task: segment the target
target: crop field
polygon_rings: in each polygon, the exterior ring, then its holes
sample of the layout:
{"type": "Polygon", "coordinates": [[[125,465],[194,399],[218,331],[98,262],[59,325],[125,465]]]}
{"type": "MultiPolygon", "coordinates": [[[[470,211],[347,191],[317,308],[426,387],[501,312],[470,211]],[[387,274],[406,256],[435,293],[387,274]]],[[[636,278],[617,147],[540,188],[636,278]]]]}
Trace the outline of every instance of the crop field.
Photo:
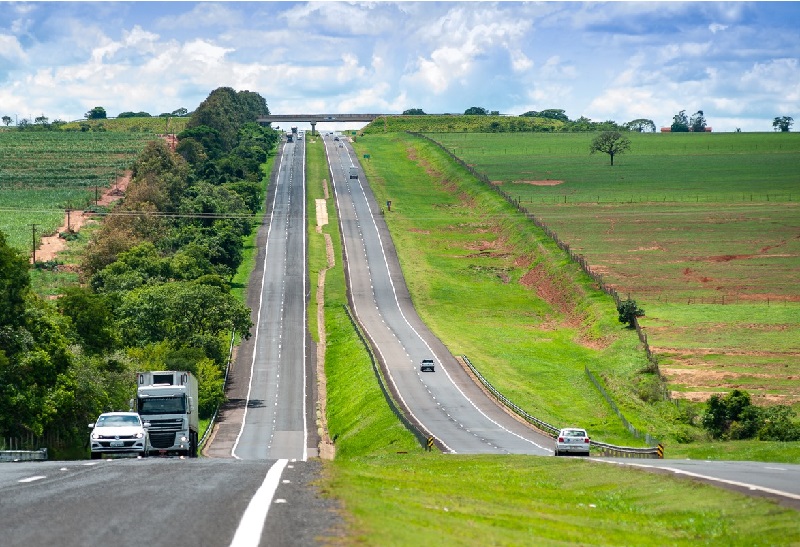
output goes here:
{"type": "Polygon", "coordinates": [[[92,204],[98,190],[109,187],[131,164],[136,156],[154,136],[150,133],[39,131],[0,131],[0,230],[5,232],[11,245],[29,252],[32,244],[32,224],[37,224],[36,231],[39,236],[54,233],[63,221],[66,208],[82,209],[92,204]]]}
{"type": "Polygon", "coordinates": [[[747,389],[758,403],[800,403],[800,233],[800,133],[659,134],[630,134],[631,151],[616,157],[613,168],[606,154],[588,154],[593,134],[436,134],[429,135],[493,182],[541,220],[577,253],[585,257],[591,270],[620,293],[635,299],[647,314],[640,321],[676,397],[699,400],[734,387],[747,389]]]}

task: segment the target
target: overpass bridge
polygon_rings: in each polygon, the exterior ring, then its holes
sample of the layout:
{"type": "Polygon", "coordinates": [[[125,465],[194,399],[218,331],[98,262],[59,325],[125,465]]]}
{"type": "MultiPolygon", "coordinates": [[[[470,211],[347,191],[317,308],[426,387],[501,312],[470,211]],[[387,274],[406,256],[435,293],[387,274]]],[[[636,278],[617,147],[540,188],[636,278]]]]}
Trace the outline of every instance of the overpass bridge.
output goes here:
{"type": "Polygon", "coordinates": [[[284,115],[270,115],[261,117],[257,119],[258,123],[265,125],[275,122],[303,122],[310,123],[312,130],[314,134],[316,124],[322,122],[370,122],[379,117],[386,116],[386,114],[286,114],[284,115]]]}

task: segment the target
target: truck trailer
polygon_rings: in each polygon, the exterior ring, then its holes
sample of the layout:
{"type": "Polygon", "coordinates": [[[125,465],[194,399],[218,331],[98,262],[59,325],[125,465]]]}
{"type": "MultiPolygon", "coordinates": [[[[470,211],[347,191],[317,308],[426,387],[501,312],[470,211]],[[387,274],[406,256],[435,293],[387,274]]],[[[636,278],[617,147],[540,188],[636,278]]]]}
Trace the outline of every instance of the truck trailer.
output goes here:
{"type": "Polygon", "coordinates": [[[190,372],[180,371],[149,371],[137,373],[137,393],[135,409],[140,416],[148,433],[145,449],[146,455],[184,455],[192,458],[197,457],[198,445],[198,384],[196,379],[190,372]]]}

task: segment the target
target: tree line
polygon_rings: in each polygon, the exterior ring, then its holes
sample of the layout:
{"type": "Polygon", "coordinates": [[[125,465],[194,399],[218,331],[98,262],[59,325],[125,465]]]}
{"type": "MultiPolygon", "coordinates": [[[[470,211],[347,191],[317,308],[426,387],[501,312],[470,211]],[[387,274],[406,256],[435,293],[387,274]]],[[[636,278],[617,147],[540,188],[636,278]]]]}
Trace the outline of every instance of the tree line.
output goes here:
{"type": "MultiPolygon", "coordinates": [[[[556,120],[563,123],[561,131],[615,131],[656,132],[656,126],[652,119],[639,118],[620,124],[612,120],[597,122],[583,116],[573,120],[569,118],[563,109],[545,109],[541,111],[530,110],[518,116],[523,117],[532,117],[556,120]]],[[[670,128],[670,132],[704,132],[708,126],[703,110],[699,110],[691,116],[687,115],[685,109],[673,116],[673,120],[670,128]]],[[[780,116],[774,118],[772,125],[775,131],[788,132],[793,124],[793,118],[789,116],[780,116]]],[[[473,106],[464,111],[463,115],[500,116],[499,111],[473,106]]],[[[427,115],[422,108],[412,108],[403,111],[402,115],[427,115]]],[[[551,130],[544,126],[541,130],[551,130]]]]}
{"type": "Polygon", "coordinates": [[[54,303],[32,292],[27,257],[7,245],[5,235],[0,232],[0,437],[55,434],[77,450],[86,442],[86,426],[102,411],[126,409],[134,390],[134,371],[167,369],[192,371],[200,382],[199,407],[201,417],[208,417],[224,398],[223,375],[231,331],[247,339],[251,332],[250,310],[231,294],[231,280],[243,258],[243,241],[254,229],[253,219],[263,204],[263,167],[279,139],[278,132],[255,123],[258,117],[270,114],[265,100],[256,93],[219,87],[194,112],[174,151],[162,140],[150,142],[132,165],[132,178],[124,199],[109,214],[87,243],[80,268],[82,284],[68,288],[54,303]]]}

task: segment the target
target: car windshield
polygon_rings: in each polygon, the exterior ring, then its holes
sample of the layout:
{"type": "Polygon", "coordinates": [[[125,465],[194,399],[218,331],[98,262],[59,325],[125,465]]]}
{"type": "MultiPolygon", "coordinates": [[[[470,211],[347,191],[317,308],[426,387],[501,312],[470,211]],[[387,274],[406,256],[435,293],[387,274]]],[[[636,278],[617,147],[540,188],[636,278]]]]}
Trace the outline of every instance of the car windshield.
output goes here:
{"type": "Polygon", "coordinates": [[[150,397],[146,398],[140,398],[138,402],[138,410],[140,415],[171,414],[181,414],[185,413],[185,401],[184,397],[150,397]]]}
{"type": "Polygon", "coordinates": [[[585,431],[581,430],[567,430],[564,432],[564,436],[573,437],[585,437],[586,435],[585,431]]]}
{"type": "Polygon", "coordinates": [[[99,427],[114,427],[137,426],[141,425],[141,422],[138,416],[132,415],[112,415],[108,416],[100,416],[96,425],[99,427]]]}

